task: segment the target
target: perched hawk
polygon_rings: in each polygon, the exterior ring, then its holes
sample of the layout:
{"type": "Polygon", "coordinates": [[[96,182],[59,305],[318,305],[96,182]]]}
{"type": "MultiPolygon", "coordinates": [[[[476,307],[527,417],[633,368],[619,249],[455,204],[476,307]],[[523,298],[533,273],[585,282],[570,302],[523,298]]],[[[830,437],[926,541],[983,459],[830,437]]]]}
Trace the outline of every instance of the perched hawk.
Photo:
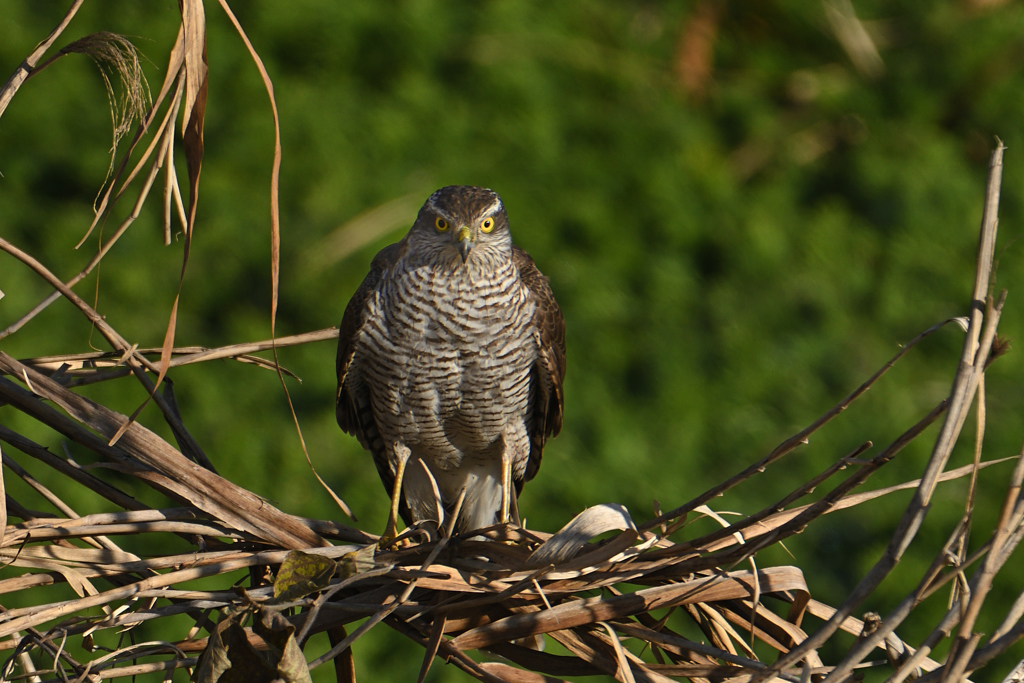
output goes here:
{"type": "Polygon", "coordinates": [[[449,186],[430,195],[405,239],[378,252],[364,281],[349,302],[341,324],[337,361],[338,386],[336,408],[338,424],[370,451],[393,504],[385,536],[395,534],[395,518],[399,513],[407,524],[432,520],[442,525],[459,509],[455,532],[463,532],[518,519],[514,496],[538,471],[545,442],[561,430],[563,407],[562,385],[565,369],[564,320],[547,281],[526,252],[513,245],[505,209],[497,193],[477,187],[449,186]]]}

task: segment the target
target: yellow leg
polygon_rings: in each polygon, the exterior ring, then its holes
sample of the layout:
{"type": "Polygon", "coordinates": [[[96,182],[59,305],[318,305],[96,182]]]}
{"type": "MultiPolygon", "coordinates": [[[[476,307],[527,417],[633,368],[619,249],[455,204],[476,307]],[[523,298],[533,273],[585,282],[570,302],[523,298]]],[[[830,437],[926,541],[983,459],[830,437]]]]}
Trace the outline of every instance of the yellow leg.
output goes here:
{"type": "Polygon", "coordinates": [[[387,525],[384,533],[380,539],[379,545],[386,546],[397,536],[397,519],[399,515],[399,508],[405,471],[411,453],[410,449],[402,444],[394,444],[393,451],[397,460],[397,465],[391,501],[391,506],[387,525]]]}
{"type": "Polygon", "coordinates": [[[506,524],[510,521],[511,478],[511,461],[507,446],[502,448],[501,479],[501,507],[499,523],[506,524]]]}

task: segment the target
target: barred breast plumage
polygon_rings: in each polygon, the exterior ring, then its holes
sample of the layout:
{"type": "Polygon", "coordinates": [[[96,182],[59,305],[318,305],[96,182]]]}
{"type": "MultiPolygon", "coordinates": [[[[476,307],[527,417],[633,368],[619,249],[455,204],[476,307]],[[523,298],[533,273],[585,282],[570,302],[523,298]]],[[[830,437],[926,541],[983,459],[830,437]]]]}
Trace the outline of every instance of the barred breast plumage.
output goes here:
{"type": "Polygon", "coordinates": [[[373,456],[384,484],[393,494],[393,513],[400,512],[406,522],[445,522],[465,490],[456,527],[460,531],[481,528],[515,516],[512,484],[517,492],[539,467],[544,442],[560,430],[564,368],[564,322],[546,281],[527,254],[512,245],[504,208],[496,193],[478,188],[448,187],[430,196],[405,240],[380,252],[371,266],[371,272],[348,305],[341,327],[338,358],[338,422],[345,431],[356,434],[373,456]]]}

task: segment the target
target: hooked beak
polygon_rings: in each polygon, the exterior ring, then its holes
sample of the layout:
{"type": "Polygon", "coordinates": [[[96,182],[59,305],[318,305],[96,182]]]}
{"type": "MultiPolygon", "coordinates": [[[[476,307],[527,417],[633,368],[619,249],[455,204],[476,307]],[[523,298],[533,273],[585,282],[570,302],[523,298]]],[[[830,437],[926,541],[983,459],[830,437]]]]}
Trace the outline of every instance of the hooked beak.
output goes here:
{"type": "Polygon", "coordinates": [[[467,226],[461,226],[457,232],[456,239],[458,242],[458,247],[463,263],[467,262],[471,250],[473,246],[472,234],[471,229],[467,226]]]}

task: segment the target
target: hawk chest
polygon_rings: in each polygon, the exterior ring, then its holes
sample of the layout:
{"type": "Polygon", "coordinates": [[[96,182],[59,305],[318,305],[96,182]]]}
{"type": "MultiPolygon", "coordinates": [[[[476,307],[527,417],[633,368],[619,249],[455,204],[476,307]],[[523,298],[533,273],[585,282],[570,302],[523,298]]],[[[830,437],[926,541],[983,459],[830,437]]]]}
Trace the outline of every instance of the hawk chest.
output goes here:
{"type": "Polygon", "coordinates": [[[372,300],[356,354],[364,356],[364,381],[369,385],[378,421],[382,429],[405,441],[427,443],[443,441],[462,449],[482,450],[494,442],[509,423],[524,420],[530,397],[530,373],[538,353],[532,320],[535,306],[512,264],[484,274],[463,267],[447,273],[426,266],[399,272],[386,279],[372,300]]]}

